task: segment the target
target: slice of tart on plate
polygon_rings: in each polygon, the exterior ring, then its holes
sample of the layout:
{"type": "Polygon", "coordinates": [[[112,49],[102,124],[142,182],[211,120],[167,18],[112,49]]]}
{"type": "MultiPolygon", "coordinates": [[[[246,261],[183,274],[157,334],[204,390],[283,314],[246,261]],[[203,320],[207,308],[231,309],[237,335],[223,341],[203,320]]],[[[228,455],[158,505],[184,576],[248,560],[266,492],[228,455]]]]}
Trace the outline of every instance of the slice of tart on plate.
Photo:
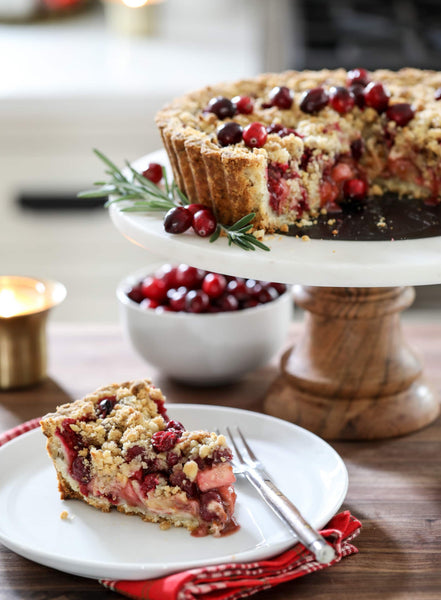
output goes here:
{"type": "Polygon", "coordinates": [[[114,508],[123,513],[140,515],[143,520],[160,523],[161,528],[185,527],[197,536],[211,534],[217,537],[237,529],[233,516],[236,497],[233,486],[235,479],[230,462],[232,457],[224,436],[206,431],[186,431],[182,424],[168,417],[164,404],[164,395],[149,379],[101,387],[95,392],[70,404],[64,404],[41,420],[41,428],[48,439],[46,447],[56,469],[62,499],[77,498],[106,512],[114,508]]]}

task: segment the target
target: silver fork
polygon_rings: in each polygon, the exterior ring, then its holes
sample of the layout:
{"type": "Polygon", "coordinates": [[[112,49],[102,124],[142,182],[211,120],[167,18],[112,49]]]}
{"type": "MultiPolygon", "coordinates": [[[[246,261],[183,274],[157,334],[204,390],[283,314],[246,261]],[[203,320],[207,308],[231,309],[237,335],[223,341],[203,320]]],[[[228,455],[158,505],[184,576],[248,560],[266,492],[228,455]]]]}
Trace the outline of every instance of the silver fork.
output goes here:
{"type": "Polygon", "coordinates": [[[242,443],[240,449],[229,427],[225,429],[237,456],[233,458],[233,466],[235,473],[243,474],[246,478],[256,489],[266,503],[280,519],[284,521],[295,534],[303,545],[312,552],[318,562],[324,564],[331,562],[336,557],[334,549],[304,518],[296,507],[276,486],[260,461],[250,447],[240,429],[236,428],[242,443]]]}

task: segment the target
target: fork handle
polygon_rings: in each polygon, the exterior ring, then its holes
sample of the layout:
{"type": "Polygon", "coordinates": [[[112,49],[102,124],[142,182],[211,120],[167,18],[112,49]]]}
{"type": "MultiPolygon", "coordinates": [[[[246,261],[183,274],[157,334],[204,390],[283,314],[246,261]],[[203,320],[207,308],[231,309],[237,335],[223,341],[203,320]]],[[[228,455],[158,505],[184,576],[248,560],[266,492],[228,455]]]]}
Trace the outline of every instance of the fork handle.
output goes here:
{"type": "Polygon", "coordinates": [[[322,564],[326,564],[332,561],[336,556],[334,548],[306,521],[297,508],[275,485],[271,480],[259,475],[256,472],[246,471],[245,474],[247,478],[257,490],[263,499],[276,515],[284,521],[297,536],[300,542],[308,549],[312,552],[318,562],[322,564]]]}

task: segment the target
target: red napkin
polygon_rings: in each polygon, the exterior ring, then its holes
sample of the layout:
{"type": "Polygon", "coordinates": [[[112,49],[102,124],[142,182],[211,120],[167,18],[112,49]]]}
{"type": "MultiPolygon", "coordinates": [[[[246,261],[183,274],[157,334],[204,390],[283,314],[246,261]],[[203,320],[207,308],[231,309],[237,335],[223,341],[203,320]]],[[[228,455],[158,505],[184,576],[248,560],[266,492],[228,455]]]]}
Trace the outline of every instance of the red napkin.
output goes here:
{"type": "MultiPolygon", "coordinates": [[[[358,552],[357,548],[350,543],[360,532],[361,524],[348,510],[335,515],[321,533],[336,550],[336,557],[331,563],[324,565],[317,562],[312,554],[299,543],[291,549],[269,560],[250,563],[231,563],[197,568],[170,575],[162,578],[142,581],[122,581],[102,580],[101,583],[106,587],[135,600],[235,600],[249,596],[261,591],[333,565],[339,562],[342,558],[358,552]]],[[[26,432],[39,426],[39,419],[33,419],[0,435],[0,446],[26,432]]]]}

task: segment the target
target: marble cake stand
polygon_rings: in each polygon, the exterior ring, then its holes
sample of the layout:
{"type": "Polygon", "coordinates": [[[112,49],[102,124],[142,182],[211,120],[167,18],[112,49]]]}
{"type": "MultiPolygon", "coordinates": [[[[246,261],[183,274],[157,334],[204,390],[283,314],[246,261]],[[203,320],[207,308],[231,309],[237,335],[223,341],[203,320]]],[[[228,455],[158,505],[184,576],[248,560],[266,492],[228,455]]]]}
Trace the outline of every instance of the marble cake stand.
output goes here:
{"type": "MultiPolygon", "coordinates": [[[[425,426],[438,416],[440,403],[423,379],[421,361],[403,339],[399,313],[410,305],[414,298],[414,290],[411,286],[441,283],[441,236],[416,240],[367,242],[328,240],[308,240],[276,235],[265,240],[271,251],[246,252],[236,247],[229,247],[225,238],[213,244],[192,234],[171,235],[164,232],[161,214],[123,213],[119,204],[111,206],[110,215],[117,229],[131,241],[172,262],[185,262],[194,266],[244,277],[294,284],[295,301],[306,310],[303,334],[295,346],[285,353],[281,362],[281,372],[269,389],[265,401],[265,409],[269,414],[292,421],[328,439],[368,439],[385,438],[405,434],[425,426]]],[[[135,166],[141,169],[149,162],[156,161],[167,164],[164,151],[160,151],[138,160],[135,166]]]]}

